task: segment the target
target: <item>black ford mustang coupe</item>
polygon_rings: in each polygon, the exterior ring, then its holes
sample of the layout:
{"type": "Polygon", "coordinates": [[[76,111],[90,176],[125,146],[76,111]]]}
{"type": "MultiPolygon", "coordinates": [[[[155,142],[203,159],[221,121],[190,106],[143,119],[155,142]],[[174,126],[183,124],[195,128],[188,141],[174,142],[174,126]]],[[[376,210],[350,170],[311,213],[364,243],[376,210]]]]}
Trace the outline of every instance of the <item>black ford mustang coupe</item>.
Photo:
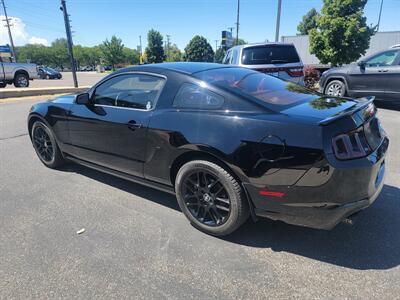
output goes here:
{"type": "Polygon", "coordinates": [[[255,219],[259,216],[294,224],[323,229],[331,229],[338,223],[370,205],[381,191],[385,169],[385,156],[389,143],[376,115],[373,99],[365,98],[356,100],[324,96],[305,89],[295,84],[244,68],[208,63],[166,63],[132,67],[112,73],[83,94],[62,96],[33,106],[28,116],[28,128],[33,145],[40,160],[49,168],[57,168],[67,160],[175,194],[183,212],[194,226],[212,235],[225,235],[234,231],[250,216],[255,219]]]}

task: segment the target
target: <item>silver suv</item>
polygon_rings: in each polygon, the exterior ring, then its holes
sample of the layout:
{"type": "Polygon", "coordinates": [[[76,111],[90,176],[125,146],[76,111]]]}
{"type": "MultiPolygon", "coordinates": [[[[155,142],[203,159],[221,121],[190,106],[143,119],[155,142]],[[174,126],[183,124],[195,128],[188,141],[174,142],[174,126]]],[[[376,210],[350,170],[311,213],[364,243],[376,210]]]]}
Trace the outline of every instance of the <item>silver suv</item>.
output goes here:
{"type": "Polygon", "coordinates": [[[230,64],[252,69],[258,71],[300,84],[304,84],[303,64],[294,45],[290,43],[262,43],[260,44],[249,44],[236,46],[229,49],[226,54],[223,60],[223,64],[230,64]]]}

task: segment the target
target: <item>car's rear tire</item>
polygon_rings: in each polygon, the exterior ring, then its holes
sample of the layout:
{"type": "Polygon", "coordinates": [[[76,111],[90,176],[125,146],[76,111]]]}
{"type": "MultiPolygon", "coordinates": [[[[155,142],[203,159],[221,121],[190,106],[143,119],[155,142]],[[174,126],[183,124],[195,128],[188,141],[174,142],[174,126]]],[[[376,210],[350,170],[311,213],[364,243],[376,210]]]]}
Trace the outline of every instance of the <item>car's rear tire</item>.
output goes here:
{"type": "Polygon", "coordinates": [[[194,160],[183,165],[179,170],[175,182],[175,189],[179,205],[182,211],[189,220],[193,226],[209,234],[217,236],[222,236],[230,234],[243,224],[249,216],[249,207],[242,188],[239,182],[226,170],[222,167],[212,162],[201,160],[194,160]]]}
{"type": "Polygon", "coordinates": [[[27,74],[23,73],[17,73],[14,78],[14,86],[17,87],[29,87],[29,76],[27,74]]]}
{"type": "Polygon", "coordinates": [[[54,136],[51,130],[47,126],[44,122],[40,121],[35,121],[32,127],[31,132],[31,137],[33,146],[38,156],[42,163],[48,167],[53,169],[57,168],[61,166],[66,162],[58,146],[54,136]]]}
{"type": "Polygon", "coordinates": [[[7,84],[6,82],[0,82],[0,88],[5,88],[7,84]]]}
{"type": "Polygon", "coordinates": [[[347,92],[346,90],[346,86],[344,82],[340,80],[333,80],[327,83],[325,90],[325,94],[329,96],[339,97],[343,97],[345,96],[347,92]]]}

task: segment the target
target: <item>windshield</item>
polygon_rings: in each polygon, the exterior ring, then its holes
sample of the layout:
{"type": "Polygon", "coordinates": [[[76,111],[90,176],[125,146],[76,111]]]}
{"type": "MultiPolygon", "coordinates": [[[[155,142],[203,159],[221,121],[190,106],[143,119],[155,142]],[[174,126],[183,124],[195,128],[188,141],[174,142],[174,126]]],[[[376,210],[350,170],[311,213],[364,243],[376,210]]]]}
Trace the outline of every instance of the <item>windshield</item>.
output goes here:
{"type": "Polygon", "coordinates": [[[199,72],[194,74],[195,77],[213,85],[243,96],[260,100],[267,104],[272,109],[278,111],[285,109],[296,104],[310,100],[310,95],[314,95],[314,93],[299,85],[289,82],[284,81],[275,77],[251,70],[243,68],[220,68],[199,72]]]}
{"type": "Polygon", "coordinates": [[[43,69],[46,71],[52,73],[56,73],[57,71],[51,68],[48,67],[43,69]]]}
{"type": "Polygon", "coordinates": [[[264,46],[248,47],[243,49],[242,56],[242,63],[246,65],[271,64],[292,63],[296,63],[300,62],[300,60],[296,50],[293,45],[266,45],[264,46]]]}

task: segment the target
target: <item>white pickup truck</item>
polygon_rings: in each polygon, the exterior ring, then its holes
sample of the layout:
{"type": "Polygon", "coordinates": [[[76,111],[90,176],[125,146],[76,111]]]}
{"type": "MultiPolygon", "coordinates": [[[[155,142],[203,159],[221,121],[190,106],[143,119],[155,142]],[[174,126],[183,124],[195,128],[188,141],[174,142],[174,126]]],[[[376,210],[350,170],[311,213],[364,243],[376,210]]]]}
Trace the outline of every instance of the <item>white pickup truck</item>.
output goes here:
{"type": "Polygon", "coordinates": [[[4,88],[8,84],[14,84],[15,87],[29,87],[29,81],[35,79],[39,78],[38,73],[38,68],[36,64],[25,63],[3,62],[0,57],[0,88],[4,88]]]}

